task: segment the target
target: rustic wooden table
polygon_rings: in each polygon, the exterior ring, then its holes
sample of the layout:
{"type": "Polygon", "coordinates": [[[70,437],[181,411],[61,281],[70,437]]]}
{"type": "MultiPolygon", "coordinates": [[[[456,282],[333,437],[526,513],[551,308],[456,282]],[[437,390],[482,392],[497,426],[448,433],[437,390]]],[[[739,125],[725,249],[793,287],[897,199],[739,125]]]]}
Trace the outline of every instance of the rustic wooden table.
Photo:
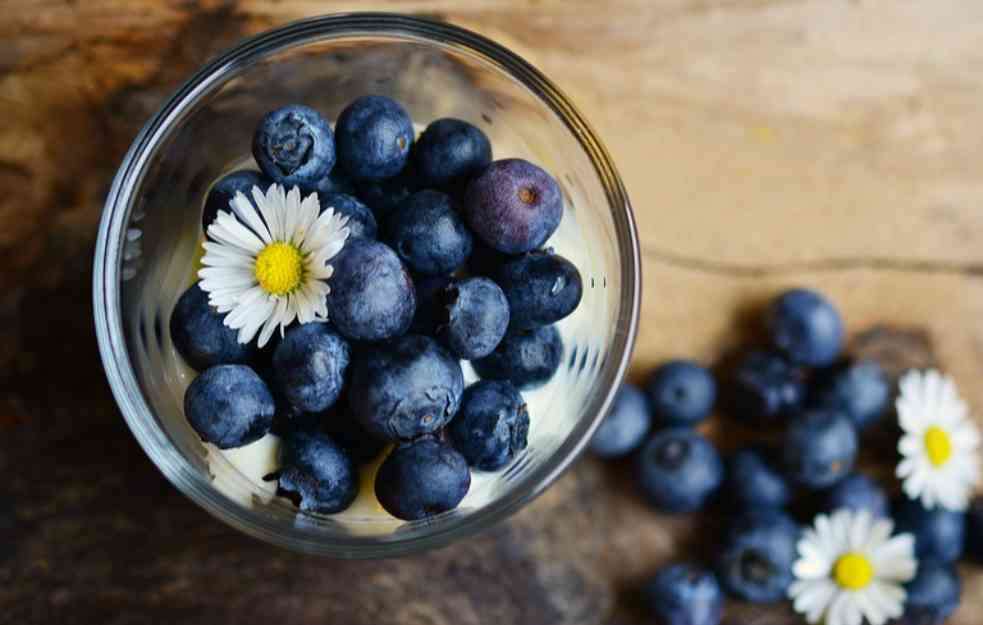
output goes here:
{"type": "MultiPolygon", "coordinates": [[[[442,551],[399,561],[350,563],[322,561],[277,550],[231,531],[178,494],[146,459],[126,429],[104,381],[93,334],[89,290],[94,233],[110,178],[138,127],[193,68],[243,36],[306,15],[359,7],[416,12],[478,30],[511,46],[556,80],[592,120],[618,162],[636,207],[644,251],[645,293],[634,377],[667,356],[686,355],[709,361],[746,337],[742,319],[780,286],[819,285],[841,305],[856,345],[899,367],[936,362],[954,374],[973,405],[983,411],[983,41],[983,3],[964,0],[612,0],[394,1],[362,4],[325,1],[0,0],[0,371],[0,621],[25,625],[180,623],[488,624],[643,623],[632,588],[659,564],[678,555],[710,551],[713,545],[688,520],[662,517],[639,503],[619,468],[584,460],[530,507],[493,531],[442,551]]],[[[788,609],[734,605],[727,611],[730,625],[775,625],[800,622],[788,609]]],[[[965,566],[965,600],[954,624],[978,624],[983,607],[983,574],[965,566]]]]}

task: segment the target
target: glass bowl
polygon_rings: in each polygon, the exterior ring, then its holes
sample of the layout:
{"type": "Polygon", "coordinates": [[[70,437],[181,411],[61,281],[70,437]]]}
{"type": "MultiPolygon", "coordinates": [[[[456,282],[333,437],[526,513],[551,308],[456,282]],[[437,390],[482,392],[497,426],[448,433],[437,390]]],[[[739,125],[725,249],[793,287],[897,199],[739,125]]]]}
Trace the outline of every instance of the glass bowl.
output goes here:
{"type": "Polygon", "coordinates": [[[500,521],[542,492],[575,459],[608,409],[627,368],[636,332],[640,298],[640,258],[635,226],[624,187],[608,154],[580,114],[548,79],[510,51],[478,35],[452,26],[391,14],[350,14],[322,17],[294,23],[247,40],[207,65],[181,87],[139,133],[118,171],[106,203],[95,254],[94,295],[97,336],[108,377],[121,411],[141,446],[172,483],[215,516],[246,533],[288,548],[340,557],[385,557],[441,546],[500,521]],[[286,500],[271,496],[268,485],[229,456],[202,444],[182,415],[183,390],[194,376],[172,348],[167,322],[175,301],[193,279],[203,199],[210,185],[228,170],[253,166],[249,148],[253,129],[264,112],[287,103],[307,103],[332,120],[351,99],[367,93],[387,95],[402,102],[420,126],[445,115],[465,119],[481,127],[491,138],[496,158],[516,156],[538,163],[555,176],[564,191],[566,210],[560,228],[548,244],[575,262],[583,275],[585,292],[579,309],[559,325],[566,346],[560,371],[547,386],[527,395],[531,415],[530,444],[503,472],[475,474],[471,491],[459,509],[418,522],[401,523],[373,508],[371,497],[361,497],[352,511],[333,516],[301,514],[286,500]]]}

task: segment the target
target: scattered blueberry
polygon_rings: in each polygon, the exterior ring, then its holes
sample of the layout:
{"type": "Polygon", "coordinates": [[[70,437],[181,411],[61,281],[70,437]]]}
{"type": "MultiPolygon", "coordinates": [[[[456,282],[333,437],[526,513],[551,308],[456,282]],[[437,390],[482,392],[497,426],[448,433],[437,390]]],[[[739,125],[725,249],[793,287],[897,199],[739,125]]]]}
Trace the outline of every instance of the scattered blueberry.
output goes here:
{"type": "Polygon", "coordinates": [[[786,507],[792,499],[793,491],[783,474],[775,465],[772,453],[761,449],[747,448],[735,452],[727,461],[726,492],[729,498],[739,509],[748,510],[768,508],[780,509],[786,507]]]}
{"type": "Polygon", "coordinates": [[[409,157],[415,134],[411,118],[404,108],[394,100],[383,96],[367,95],[358,98],[340,113],[335,127],[339,163],[346,173],[355,180],[372,181],[393,177],[403,169],[409,157]]]}
{"type": "Polygon", "coordinates": [[[279,390],[294,407],[304,412],[321,412],[334,404],[340,395],[351,356],[349,344],[326,323],[307,323],[290,329],[275,351],[273,360],[275,381],[279,390]]]}
{"type": "Polygon", "coordinates": [[[405,333],[413,320],[416,304],[414,285],[398,256],[386,245],[370,239],[356,238],[348,240],[340,253],[331,260],[335,271],[330,284],[331,290],[327,297],[331,321],[341,334],[352,340],[375,341],[399,336],[405,333]]]}
{"type": "Polygon", "coordinates": [[[469,465],[481,470],[494,471],[506,466],[518,453],[526,448],[529,425],[529,416],[521,395],[509,381],[481,380],[470,386],[464,392],[459,412],[450,423],[447,430],[451,444],[464,456],[469,465]]]}
{"type": "Polygon", "coordinates": [[[356,192],[356,186],[339,167],[334,167],[327,176],[320,179],[312,185],[305,187],[306,193],[315,192],[322,194],[338,193],[339,194],[354,195],[356,192]]]}
{"type": "Polygon", "coordinates": [[[760,510],[741,515],[726,532],[717,565],[718,579],[727,592],[742,600],[758,603],[768,603],[784,600],[793,578],[792,567],[797,558],[797,545],[801,528],[789,516],[776,510],[760,510]]]}
{"type": "Polygon", "coordinates": [[[464,387],[463,375],[459,362],[433,339],[419,335],[407,335],[387,343],[363,349],[356,356],[350,387],[356,390],[347,396],[354,415],[365,429],[375,436],[390,440],[407,439],[436,431],[445,426],[458,412],[464,387]]]}
{"type": "Polygon", "coordinates": [[[858,429],[863,429],[873,424],[886,414],[890,406],[891,396],[891,387],[888,378],[880,365],[873,361],[865,360],[838,367],[827,375],[825,380],[819,385],[815,401],[820,406],[841,411],[847,415],[858,429]]]}
{"type": "Polygon", "coordinates": [[[596,455],[602,458],[615,458],[624,456],[639,448],[652,427],[652,418],[645,395],[634,385],[625,382],[618,391],[611,409],[598,427],[590,443],[590,449],[596,455]]]}
{"type": "Polygon", "coordinates": [[[983,497],[977,497],[972,502],[966,514],[966,553],[976,561],[983,563],[983,497]]]}
{"type": "Polygon", "coordinates": [[[548,250],[537,250],[513,259],[500,266],[493,277],[505,293],[511,312],[511,327],[518,329],[528,329],[554,323],[566,317],[576,309],[582,299],[583,289],[581,276],[575,265],[565,258],[548,250]]]}
{"type": "Polygon", "coordinates": [[[724,598],[716,578],[712,572],[690,564],[674,564],[663,568],[646,584],[643,592],[649,610],[658,625],[718,625],[722,619],[724,598]]]}
{"type": "Polygon", "coordinates": [[[510,311],[506,297],[498,285],[486,278],[474,277],[449,283],[446,287],[435,295],[438,301],[436,336],[458,357],[471,360],[485,357],[492,353],[502,340],[509,325],[510,311]]]}
{"type": "Polygon", "coordinates": [[[475,370],[482,378],[508,380],[521,390],[527,390],[541,386],[551,379],[559,367],[563,352],[563,344],[559,333],[555,326],[546,326],[527,331],[509,331],[492,353],[483,358],[472,361],[475,370]]]}
{"type": "Polygon", "coordinates": [[[266,434],[271,427],[275,411],[274,399],[266,384],[251,368],[243,365],[220,365],[207,369],[190,384],[185,393],[184,408],[187,419],[203,441],[214,444],[221,449],[226,449],[243,446],[257,440],[266,434]]]}
{"type": "Polygon", "coordinates": [[[422,437],[413,441],[400,444],[392,452],[380,467],[375,483],[375,492],[378,500],[385,510],[397,518],[410,521],[424,519],[456,508],[470,488],[471,475],[465,458],[451,447],[432,437],[422,437]]]}
{"type": "Polygon", "coordinates": [[[735,370],[731,382],[731,406],[738,417],[745,420],[763,419],[772,419],[779,416],[793,413],[801,407],[805,398],[805,389],[800,372],[779,355],[766,352],[752,351],[742,358],[735,370]]]}
{"type": "Polygon", "coordinates": [[[224,316],[208,305],[208,295],[196,283],[183,293],[176,304],[170,319],[170,334],[175,347],[187,363],[198,372],[218,364],[248,364],[255,359],[257,350],[254,343],[242,344],[238,342],[238,332],[224,325],[224,316]]]}
{"type": "Polygon", "coordinates": [[[825,488],[831,486],[852,471],[858,450],[858,437],[852,422],[842,413],[822,410],[813,410],[800,415],[791,421],[785,435],[783,450],[785,468],[796,482],[811,488],[825,488]]]}
{"type": "Polygon", "coordinates": [[[795,289],[782,294],[772,303],[769,314],[769,325],[773,343],[795,363],[808,366],[822,367],[832,364],[838,357],[842,348],[844,329],[839,313],[825,297],[813,291],[802,289],[795,289]]]}
{"type": "Polygon", "coordinates": [[[302,105],[290,105],[271,111],[261,121],[254,134],[252,149],[253,155],[263,172],[275,181],[289,188],[295,185],[311,186],[328,175],[335,163],[335,143],[330,124],[313,109],[302,105]]]}
{"type": "Polygon", "coordinates": [[[417,170],[424,185],[429,187],[447,189],[459,187],[482,172],[491,161],[492,155],[491,143],[485,133],[475,126],[462,120],[450,118],[442,118],[432,122],[420,136],[415,148],[414,155],[417,170]]]}
{"type": "Polygon", "coordinates": [[[415,314],[410,331],[419,334],[434,335],[441,317],[446,313],[442,312],[444,305],[443,291],[453,280],[448,276],[418,276],[415,281],[415,287],[417,304],[415,314]]]}
{"type": "Polygon", "coordinates": [[[472,236],[455,209],[451,197],[439,191],[423,190],[408,197],[389,217],[385,225],[388,240],[399,255],[413,271],[425,275],[436,275],[449,274],[464,264],[472,250],[472,236]]]}
{"type": "Polygon", "coordinates": [[[358,493],[358,475],[352,461],[340,446],[325,434],[316,430],[293,430],[285,436],[281,450],[281,468],[279,473],[278,494],[290,498],[304,511],[326,514],[341,512],[351,505],[358,493]]]}
{"type": "Polygon", "coordinates": [[[831,512],[841,508],[856,510],[868,510],[875,518],[890,516],[890,503],[886,492],[874,481],[862,474],[855,473],[847,476],[830,488],[825,497],[825,507],[827,511],[831,512]]]}
{"type": "Polygon", "coordinates": [[[939,507],[928,510],[918,501],[905,498],[898,505],[894,513],[898,532],[908,532],[914,536],[916,557],[920,560],[934,559],[943,562],[952,562],[960,558],[963,552],[965,541],[966,513],[959,511],[954,511],[939,507]]]}
{"type": "Polygon", "coordinates": [[[904,613],[895,625],[942,625],[956,610],[959,606],[962,587],[957,571],[953,565],[931,560],[919,561],[916,577],[904,586],[907,594],[904,613]]]}
{"type": "Polygon", "coordinates": [[[368,207],[353,196],[342,193],[322,193],[318,193],[320,206],[322,212],[329,207],[333,207],[336,213],[347,216],[349,220],[347,226],[350,230],[349,238],[362,237],[373,239],[377,237],[377,223],[374,215],[368,207]]]}
{"type": "Polygon", "coordinates": [[[235,196],[237,192],[242,192],[251,202],[253,197],[252,190],[254,186],[259,187],[262,192],[266,192],[273,181],[260,172],[251,170],[235,171],[225,176],[212,186],[207,195],[202,215],[202,228],[207,234],[207,228],[215,219],[219,211],[233,212],[230,203],[235,196]]]}
{"type": "Polygon", "coordinates": [[[474,233],[492,248],[508,254],[517,254],[534,250],[542,245],[553,233],[560,223],[563,212],[563,198],[558,184],[550,175],[540,168],[522,159],[506,159],[492,162],[483,172],[468,185],[464,201],[464,214],[474,233]]]}
{"type": "Polygon", "coordinates": [[[713,408],[716,397],[716,385],[713,375],[706,369],[693,362],[684,360],[674,360],[661,365],[652,373],[645,386],[646,393],[651,404],[655,421],[661,425],[693,425],[705,419],[713,408]]]}
{"type": "Polygon", "coordinates": [[[643,493],[655,507],[666,512],[675,513],[693,512],[701,508],[715,494],[723,479],[723,468],[718,452],[710,442],[697,432],[684,428],[670,428],[656,433],[643,447],[637,459],[637,473],[643,493]]]}
{"type": "Polygon", "coordinates": [[[375,214],[377,221],[384,222],[406,198],[421,189],[412,162],[393,178],[370,182],[362,182],[357,185],[357,195],[375,214]]]}

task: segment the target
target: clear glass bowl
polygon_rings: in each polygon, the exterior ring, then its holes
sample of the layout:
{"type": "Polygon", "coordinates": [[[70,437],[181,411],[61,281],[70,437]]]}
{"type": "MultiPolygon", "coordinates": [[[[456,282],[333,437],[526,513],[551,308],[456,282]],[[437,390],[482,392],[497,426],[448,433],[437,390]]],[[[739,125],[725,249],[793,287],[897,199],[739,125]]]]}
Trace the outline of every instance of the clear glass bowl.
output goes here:
{"type": "Polygon", "coordinates": [[[640,258],[635,226],[623,185],[608,154],[580,114],[547,78],[508,50],[476,34],[444,24],[389,14],[348,14],[304,20],[250,39],[208,64],[179,89],[139,133],[119,170],[106,203],[95,256],[94,298],[97,333],[106,371],[120,409],[141,445],[169,480],[208,511],[238,529],[281,546],[340,557],[381,557],[441,546],[498,522],[540,493],[574,460],[607,410],[629,362],[636,331],[640,297],[640,258]],[[366,93],[385,94],[402,102],[420,125],[442,116],[460,117],[478,125],[491,137],[496,157],[519,156],[540,164],[557,178],[565,193],[566,211],[560,229],[549,243],[579,266],[586,287],[582,305],[560,325],[565,344],[564,363],[552,383],[528,396],[532,421],[529,447],[503,472],[476,475],[471,492],[459,509],[422,522],[400,523],[382,514],[301,515],[284,499],[264,497],[263,487],[220,456],[209,453],[188,426],[181,407],[183,391],[192,376],[171,347],[167,321],[177,297],[192,282],[202,202],[209,186],[225,172],[249,164],[251,133],[261,115],[275,107],[294,102],[308,104],[332,120],[351,99],[366,93]]]}

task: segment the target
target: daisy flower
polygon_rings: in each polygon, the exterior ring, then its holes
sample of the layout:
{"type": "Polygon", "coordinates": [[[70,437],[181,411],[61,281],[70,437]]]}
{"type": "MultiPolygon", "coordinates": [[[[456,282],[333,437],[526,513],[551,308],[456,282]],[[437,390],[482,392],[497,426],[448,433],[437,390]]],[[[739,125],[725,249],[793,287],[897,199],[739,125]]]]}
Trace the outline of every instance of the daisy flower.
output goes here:
{"type": "Polygon", "coordinates": [[[898,444],[898,450],[903,457],[897,468],[896,474],[903,482],[903,490],[910,499],[920,499],[924,507],[931,509],[937,505],[954,510],[964,510],[979,479],[979,431],[970,419],[968,405],[959,397],[954,381],[936,370],[907,372],[900,381],[900,393],[896,406],[900,425],[904,433],[898,444]]]}
{"type": "Polygon", "coordinates": [[[804,614],[809,623],[818,623],[822,618],[826,625],[860,625],[865,618],[872,625],[880,625],[902,615],[907,593],[901,585],[915,577],[917,565],[914,555],[914,537],[909,534],[892,535],[894,525],[890,519],[875,518],[866,510],[852,510],[843,508],[828,515],[817,516],[813,527],[805,530],[797,546],[799,558],[792,567],[796,580],[789,588],[789,595],[797,612],[804,614]]]}
{"type": "Polygon", "coordinates": [[[258,346],[264,346],[278,326],[281,332],[296,319],[303,323],[328,320],[326,295],[331,291],[326,281],[333,275],[333,267],[327,262],[343,248],[350,231],[346,225],[349,218],[327,208],[322,214],[317,194],[312,194],[303,199],[297,186],[286,192],[282,186],[274,184],[264,193],[255,185],[252,190],[253,204],[241,191],[229,202],[234,213],[220,211],[208,230],[210,240],[204,243],[203,267],[198,273],[201,288],[209,294],[209,303],[221,313],[227,313],[224,324],[238,331],[238,342],[247,344],[259,333],[258,346]]]}

